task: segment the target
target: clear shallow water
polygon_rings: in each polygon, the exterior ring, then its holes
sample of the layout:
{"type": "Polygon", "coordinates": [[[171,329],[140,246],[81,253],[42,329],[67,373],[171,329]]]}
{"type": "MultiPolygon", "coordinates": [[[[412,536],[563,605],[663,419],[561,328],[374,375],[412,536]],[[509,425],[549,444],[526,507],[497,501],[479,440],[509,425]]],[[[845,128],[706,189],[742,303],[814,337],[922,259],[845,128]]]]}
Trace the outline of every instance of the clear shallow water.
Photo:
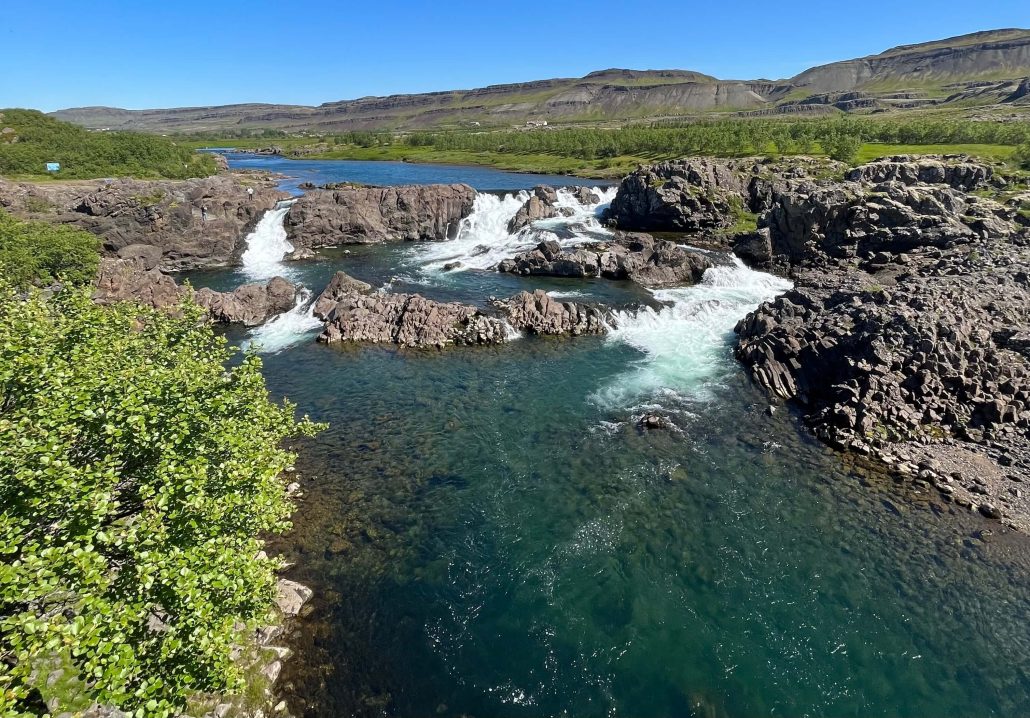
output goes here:
{"type": "Polygon", "coordinates": [[[305,182],[321,184],[347,181],[373,185],[394,185],[444,183],[466,183],[478,190],[515,190],[528,189],[538,185],[563,186],[569,185],[606,186],[612,181],[581,179],[567,176],[518,173],[483,167],[456,165],[426,164],[386,161],[318,160],[295,160],[282,157],[238,152],[224,152],[231,169],[252,169],[281,173],[289,177],[280,186],[286,191],[300,195],[299,185],[305,182]]]}
{"type": "MultiPolygon", "coordinates": [[[[471,262],[480,255],[471,236],[447,244],[364,247],[325,253],[318,262],[289,265],[304,284],[317,291],[338,267],[377,286],[472,302],[536,286],[622,306],[619,327],[611,337],[567,340],[524,339],[499,347],[426,351],[316,345],[304,331],[265,354],[269,390],[332,427],[301,446],[298,467],[305,493],[292,532],[273,547],[297,563],[291,575],[317,589],[313,610],[290,639],[297,656],[287,662],[281,685],[296,715],[495,716],[1014,716],[1030,714],[1030,562],[1026,541],[963,511],[954,515],[934,496],[900,492],[888,478],[865,473],[813,441],[786,410],[767,416],[766,403],[732,359],[732,324],[757,302],[784,289],[782,280],[745,270],[727,258],[699,286],[649,293],[625,283],[535,280],[473,268],[445,273],[438,268],[444,254],[471,262]],[[676,430],[642,433],[633,426],[641,413],[656,410],[673,418],[676,430]]],[[[469,223],[485,242],[513,247],[531,239],[489,233],[505,218],[484,215],[469,223]]],[[[540,229],[573,244],[596,230],[586,216],[540,229]]],[[[230,288],[247,275],[244,271],[191,274],[195,283],[230,288]]],[[[260,341],[261,332],[291,335],[272,325],[234,337],[260,341]]],[[[502,200],[481,210],[501,213],[502,200]]]]}

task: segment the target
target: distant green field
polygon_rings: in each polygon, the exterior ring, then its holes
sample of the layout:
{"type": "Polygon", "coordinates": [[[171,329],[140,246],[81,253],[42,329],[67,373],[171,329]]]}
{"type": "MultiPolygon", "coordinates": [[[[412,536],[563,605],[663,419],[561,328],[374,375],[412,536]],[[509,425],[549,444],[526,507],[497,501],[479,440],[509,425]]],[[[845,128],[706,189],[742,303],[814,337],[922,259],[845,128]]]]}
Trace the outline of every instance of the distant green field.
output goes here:
{"type": "Polygon", "coordinates": [[[919,145],[867,143],[860,148],[857,158],[857,162],[868,162],[875,159],[886,156],[908,154],[965,154],[990,160],[1004,161],[1009,159],[1017,149],[1012,146],[989,144],[939,144],[919,145]]]}

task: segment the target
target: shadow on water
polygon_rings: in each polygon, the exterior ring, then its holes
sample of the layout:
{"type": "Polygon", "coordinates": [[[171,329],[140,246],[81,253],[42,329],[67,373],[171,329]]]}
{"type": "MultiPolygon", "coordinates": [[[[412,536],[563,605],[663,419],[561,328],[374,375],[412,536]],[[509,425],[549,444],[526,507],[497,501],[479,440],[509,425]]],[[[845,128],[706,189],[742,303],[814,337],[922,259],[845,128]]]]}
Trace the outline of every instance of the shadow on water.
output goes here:
{"type": "Polygon", "coordinates": [[[1008,716],[1030,711],[1027,542],[927,495],[901,494],[889,479],[849,470],[782,411],[769,418],[760,395],[735,371],[696,399],[682,396],[674,416],[681,432],[638,432],[630,411],[607,411],[593,399],[598,387],[616,378],[638,355],[626,346],[593,339],[565,342],[526,339],[499,349],[410,352],[373,349],[298,348],[265,359],[271,387],[332,428],[302,447],[300,469],[306,491],[291,534],[274,547],[296,563],[295,577],[317,588],[316,603],[291,640],[297,656],[287,663],[282,686],[297,715],[714,715],[1008,716]]]}

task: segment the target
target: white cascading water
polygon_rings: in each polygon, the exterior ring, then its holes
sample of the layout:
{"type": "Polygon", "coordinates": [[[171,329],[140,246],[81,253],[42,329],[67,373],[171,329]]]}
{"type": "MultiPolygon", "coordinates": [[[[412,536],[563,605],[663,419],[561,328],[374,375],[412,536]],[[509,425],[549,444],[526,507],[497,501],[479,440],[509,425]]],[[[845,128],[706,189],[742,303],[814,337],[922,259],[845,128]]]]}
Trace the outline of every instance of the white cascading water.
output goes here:
{"type": "Polygon", "coordinates": [[[568,189],[558,189],[555,207],[571,210],[571,215],[540,221],[512,235],[507,231],[508,224],[529,197],[529,192],[525,191],[501,196],[485,193],[477,193],[471,214],[462,220],[456,238],[449,241],[420,245],[417,249],[417,259],[427,271],[439,271],[448,263],[461,262],[460,269],[491,269],[501,261],[533,247],[541,241],[556,238],[550,230],[578,225],[595,235],[577,235],[561,242],[566,246],[597,240],[597,234],[606,232],[597,218],[614,197],[616,188],[590,188],[597,201],[593,203],[581,204],[568,189]]]}
{"type": "Polygon", "coordinates": [[[608,385],[595,394],[594,399],[603,406],[615,408],[645,405],[670,397],[707,398],[710,385],[732,367],[733,328],[738,321],[764,301],[768,301],[791,288],[791,281],[749,269],[736,258],[733,265],[714,267],[707,270],[701,282],[694,286],[653,291],[655,298],[671,304],[656,311],[650,308],[615,313],[616,326],[609,336],[609,341],[623,342],[643,352],[645,356],[630,370],[619,375],[608,385]]]}
{"type": "Polygon", "coordinates": [[[242,344],[242,349],[251,346],[263,353],[275,353],[305,340],[322,329],[322,323],[313,313],[314,304],[311,290],[302,288],[298,293],[294,308],[287,312],[278,315],[250,332],[250,338],[242,344]]]}
{"type": "Polygon", "coordinates": [[[290,271],[282,264],[283,257],[295,248],[288,240],[284,220],[295,200],[280,201],[273,209],[267,211],[261,218],[255,228],[246,238],[247,247],[241,258],[241,271],[251,280],[269,279],[275,276],[286,276],[290,271]]]}

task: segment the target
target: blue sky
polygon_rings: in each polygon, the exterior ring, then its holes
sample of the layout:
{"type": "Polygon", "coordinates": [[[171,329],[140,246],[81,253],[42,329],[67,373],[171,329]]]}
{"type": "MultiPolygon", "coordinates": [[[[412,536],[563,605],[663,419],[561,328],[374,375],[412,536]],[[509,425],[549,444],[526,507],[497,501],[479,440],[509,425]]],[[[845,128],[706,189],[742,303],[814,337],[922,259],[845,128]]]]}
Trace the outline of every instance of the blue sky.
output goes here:
{"type": "Polygon", "coordinates": [[[92,1],[40,0],[3,3],[0,25],[0,106],[36,107],[47,111],[70,106],[107,105],[134,108],[261,102],[311,104],[363,96],[463,88],[552,77],[578,76],[605,67],[693,69],[723,78],[789,77],[813,65],[879,52],[893,46],[999,27],[1030,27],[1030,0],[865,0],[861,3],[725,0],[650,2],[580,0],[396,2],[389,0],[347,2],[266,0],[92,1]]]}

